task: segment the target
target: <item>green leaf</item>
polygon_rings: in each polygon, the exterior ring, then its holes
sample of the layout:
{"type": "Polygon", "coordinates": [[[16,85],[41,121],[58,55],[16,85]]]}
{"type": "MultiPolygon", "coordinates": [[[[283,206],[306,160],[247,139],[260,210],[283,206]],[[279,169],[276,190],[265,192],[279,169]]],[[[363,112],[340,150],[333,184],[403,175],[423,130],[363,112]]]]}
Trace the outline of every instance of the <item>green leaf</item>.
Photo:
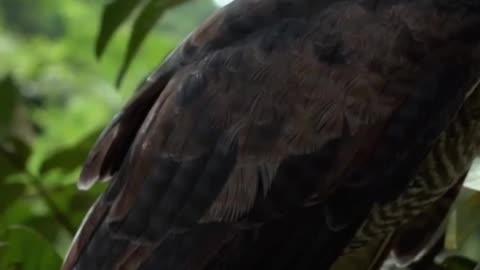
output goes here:
{"type": "Polygon", "coordinates": [[[62,259],[44,237],[33,230],[22,226],[11,226],[3,235],[2,240],[3,244],[0,248],[0,269],[10,269],[33,270],[60,269],[62,263],[62,259]]]}
{"type": "Polygon", "coordinates": [[[19,90],[16,84],[11,76],[7,76],[0,81],[0,91],[1,95],[0,102],[0,139],[9,133],[12,122],[19,97],[19,90]]]}
{"type": "Polygon", "coordinates": [[[480,262],[480,224],[475,230],[468,238],[464,243],[460,251],[462,255],[463,255],[469,258],[477,261],[480,262]]]}
{"type": "Polygon", "coordinates": [[[26,170],[26,165],[31,153],[31,149],[30,146],[20,139],[14,137],[10,137],[1,142],[0,143],[0,183],[4,180],[10,175],[21,172],[26,170]]]}
{"type": "Polygon", "coordinates": [[[109,42],[122,23],[124,23],[136,8],[136,7],[143,2],[139,0],[113,0],[105,6],[102,15],[99,34],[97,36],[96,47],[95,51],[97,58],[100,58],[103,54],[109,42]]]}
{"type": "Polygon", "coordinates": [[[116,86],[119,87],[123,79],[128,68],[143,42],[148,34],[165,11],[174,6],[178,5],[187,1],[188,0],[150,0],[144,7],[135,21],[131,35],[129,41],[126,55],[123,62],[116,81],[116,86]]]}
{"type": "Polygon", "coordinates": [[[10,148],[19,166],[25,168],[32,152],[31,146],[26,143],[26,142],[19,138],[14,137],[10,137],[7,144],[10,148]]]}
{"type": "Polygon", "coordinates": [[[1,148],[1,144],[0,147],[0,183],[1,183],[7,179],[10,175],[20,172],[19,168],[12,164],[10,159],[7,157],[5,152],[1,148]]]}
{"type": "Polygon", "coordinates": [[[460,248],[465,242],[480,226],[480,193],[476,192],[471,192],[473,193],[463,196],[466,198],[460,198],[456,204],[457,210],[457,238],[460,248]]]}
{"type": "Polygon", "coordinates": [[[43,174],[53,169],[60,169],[64,171],[71,171],[81,166],[85,160],[92,146],[100,135],[101,131],[96,131],[91,134],[76,144],[71,147],[66,148],[54,153],[44,161],[41,167],[40,172],[43,174]]]}
{"type": "Polygon", "coordinates": [[[11,205],[11,203],[20,198],[23,193],[24,193],[26,188],[24,184],[18,183],[7,183],[9,184],[4,184],[0,185],[0,213],[1,213],[11,205]]]}
{"type": "Polygon", "coordinates": [[[472,270],[476,267],[477,263],[465,257],[461,256],[454,255],[446,258],[441,264],[441,266],[447,270],[472,270]]]}

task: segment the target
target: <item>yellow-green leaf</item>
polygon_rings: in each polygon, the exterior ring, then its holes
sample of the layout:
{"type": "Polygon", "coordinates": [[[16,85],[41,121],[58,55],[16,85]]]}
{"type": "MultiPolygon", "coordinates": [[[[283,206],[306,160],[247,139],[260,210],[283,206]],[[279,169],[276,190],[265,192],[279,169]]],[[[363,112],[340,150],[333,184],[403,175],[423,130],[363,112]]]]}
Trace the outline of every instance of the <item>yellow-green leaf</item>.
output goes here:
{"type": "Polygon", "coordinates": [[[22,226],[12,226],[4,232],[1,240],[2,244],[0,248],[0,269],[41,270],[49,270],[60,269],[62,261],[60,257],[44,237],[33,230],[22,226]]]}

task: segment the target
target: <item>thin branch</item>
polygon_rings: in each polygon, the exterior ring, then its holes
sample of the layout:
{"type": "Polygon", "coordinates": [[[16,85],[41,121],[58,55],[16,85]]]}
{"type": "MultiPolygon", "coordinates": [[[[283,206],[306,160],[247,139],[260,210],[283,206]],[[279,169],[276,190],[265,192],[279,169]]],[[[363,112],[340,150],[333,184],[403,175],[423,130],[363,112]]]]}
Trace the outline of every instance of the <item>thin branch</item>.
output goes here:
{"type": "Polygon", "coordinates": [[[31,173],[15,155],[15,154],[0,145],[0,154],[4,155],[7,160],[14,166],[19,170],[26,174],[30,178],[32,186],[40,196],[46,204],[52,213],[56,221],[66,230],[73,236],[76,232],[75,228],[67,216],[62,211],[57,205],[55,201],[51,197],[39,178],[31,173]]]}

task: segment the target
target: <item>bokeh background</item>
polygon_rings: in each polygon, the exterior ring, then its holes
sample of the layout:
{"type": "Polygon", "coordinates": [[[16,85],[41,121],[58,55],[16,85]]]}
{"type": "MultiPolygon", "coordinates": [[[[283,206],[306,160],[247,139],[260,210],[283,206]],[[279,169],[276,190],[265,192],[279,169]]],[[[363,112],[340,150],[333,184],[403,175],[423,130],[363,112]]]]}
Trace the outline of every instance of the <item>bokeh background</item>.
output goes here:
{"type": "MultiPolygon", "coordinates": [[[[112,0],[108,1],[88,0],[0,0],[0,270],[41,270],[58,269],[74,233],[91,203],[104,187],[100,185],[87,192],[77,191],[76,180],[82,163],[102,129],[133,93],[136,87],[168,54],[183,38],[218,7],[226,4],[229,0],[112,0]]],[[[471,269],[472,263],[480,258],[480,197],[477,191],[480,186],[480,169],[471,174],[468,185],[450,216],[444,249],[449,254],[460,254],[463,259],[455,260],[451,269],[471,269]]]]}

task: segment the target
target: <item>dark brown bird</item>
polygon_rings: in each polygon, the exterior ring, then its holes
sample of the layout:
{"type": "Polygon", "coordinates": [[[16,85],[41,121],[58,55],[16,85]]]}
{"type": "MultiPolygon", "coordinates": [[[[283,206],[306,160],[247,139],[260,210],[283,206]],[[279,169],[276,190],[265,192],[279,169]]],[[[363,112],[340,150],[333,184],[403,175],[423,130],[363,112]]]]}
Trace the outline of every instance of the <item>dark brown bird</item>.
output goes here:
{"type": "Polygon", "coordinates": [[[421,164],[417,172],[406,190],[396,199],[388,203],[374,207],[364,224],[350,243],[346,253],[335,264],[332,270],[364,269],[374,270],[380,268],[387,258],[399,267],[405,267],[417,263],[427,263],[422,260],[424,256],[434,257],[434,253],[430,254],[430,249],[440,247],[445,230],[447,215],[457,196],[474,159],[480,152],[480,92],[478,82],[474,87],[472,95],[468,98],[452,122],[436,141],[429,154],[421,164]]]}
{"type": "MultiPolygon", "coordinates": [[[[126,269],[130,270],[271,269],[327,269],[349,249],[367,244],[402,223],[368,222],[375,213],[409,198],[418,168],[460,110],[480,74],[480,3],[474,0],[406,0],[350,1],[304,0],[237,0],[219,11],[187,39],[143,85],[136,96],[106,129],[91,152],[80,179],[80,187],[85,190],[100,180],[109,180],[109,187],[91,209],[73,243],[64,265],[65,270],[95,270],[126,269]],[[371,223],[372,231],[364,226],[371,223]]],[[[421,185],[426,196],[441,197],[427,185],[421,185]]],[[[409,216],[409,211],[402,210],[399,214],[409,216]]]]}

